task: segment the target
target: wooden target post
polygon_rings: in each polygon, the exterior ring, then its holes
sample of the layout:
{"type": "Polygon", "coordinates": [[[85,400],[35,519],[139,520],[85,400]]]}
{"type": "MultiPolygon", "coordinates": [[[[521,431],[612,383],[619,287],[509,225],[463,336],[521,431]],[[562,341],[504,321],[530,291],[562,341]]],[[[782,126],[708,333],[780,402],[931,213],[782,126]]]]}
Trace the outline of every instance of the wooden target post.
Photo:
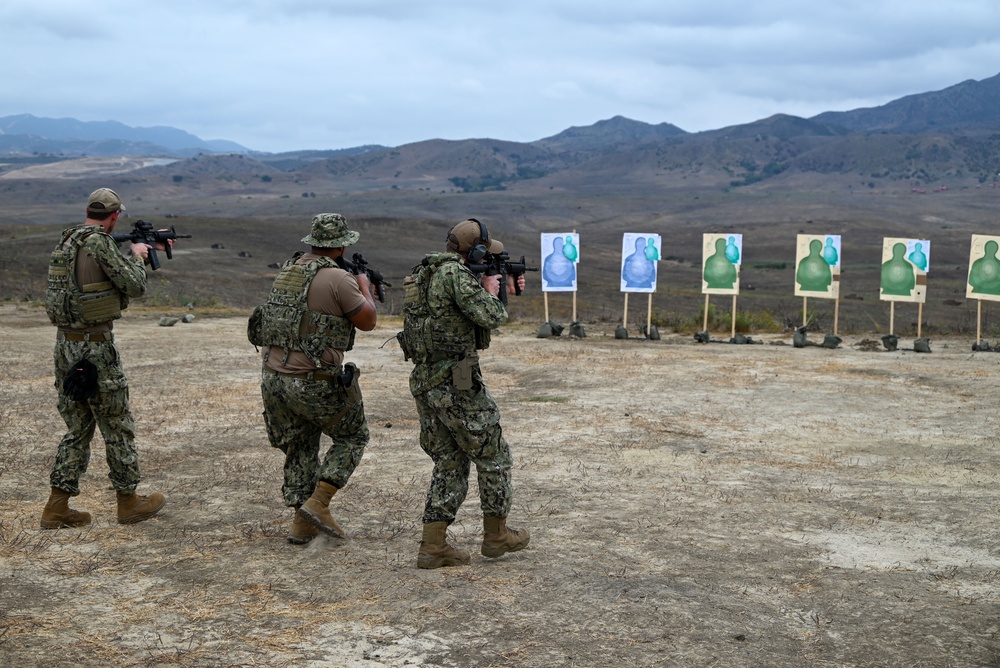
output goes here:
{"type": "Polygon", "coordinates": [[[651,323],[652,293],[648,294],[647,310],[646,327],[646,332],[648,338],[651,333],[651,323]]]}
{"type": "Polygon", "coordinates": [[[736,328],[736,318],[737,296],[735,293],[732,298],[731,326],[731,338],[735,338],[736,328]]]}
{"type": "Polygon", "coordinates": [[[977,299],[977,329],[976,333],[977,349],[978,349],[981,343],[982,335],[982,300],[977,299]]]}

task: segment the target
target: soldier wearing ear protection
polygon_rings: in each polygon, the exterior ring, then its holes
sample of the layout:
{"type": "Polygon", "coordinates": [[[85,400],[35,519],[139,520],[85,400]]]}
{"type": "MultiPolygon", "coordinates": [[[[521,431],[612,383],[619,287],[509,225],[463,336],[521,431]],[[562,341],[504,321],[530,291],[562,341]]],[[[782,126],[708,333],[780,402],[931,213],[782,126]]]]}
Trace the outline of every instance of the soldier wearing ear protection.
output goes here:
{"type": "Polygon", "coordinates": [[[447,530],[466,496],[471,465],[476,465],[484,523],[483,556],[495,558],[528,546],[529,532],[505,526],[512,499],[510,447],[503,436],[497,404],[484,383],[477,352],[490,346],[490,332],[507,321],[508,314],[497,293],[514,287],[500,284],[498,275],[478,277],[466,267],[503,250],[503,245],[492,237],[484,223],[470,218],[450,228],[446,240],[446,252],[427,255],[404,281],[404,330],[397,335],[405,354],[415,365],[410,377],[410,390],[415,399],[421,426],[420,445],[435,463],[423,514],[423,534],[418,553],[418,568],[434,568],[469,564],[470,554],[447,543],[447,530]]]}

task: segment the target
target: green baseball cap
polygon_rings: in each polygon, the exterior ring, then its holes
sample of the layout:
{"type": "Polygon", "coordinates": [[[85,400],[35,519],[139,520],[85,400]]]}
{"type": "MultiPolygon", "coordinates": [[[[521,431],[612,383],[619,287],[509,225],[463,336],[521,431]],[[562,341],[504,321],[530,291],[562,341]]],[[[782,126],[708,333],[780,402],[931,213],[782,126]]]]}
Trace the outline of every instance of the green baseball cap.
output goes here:
{"type": "Polygon", "coordinates": [[[120,196],[114,191],[108,188],[99,188],[89,195],[87,206],[87,212],[92,213],[108,213],[118,211],[125,211],[126,207],[122,203],[120,196]]]}

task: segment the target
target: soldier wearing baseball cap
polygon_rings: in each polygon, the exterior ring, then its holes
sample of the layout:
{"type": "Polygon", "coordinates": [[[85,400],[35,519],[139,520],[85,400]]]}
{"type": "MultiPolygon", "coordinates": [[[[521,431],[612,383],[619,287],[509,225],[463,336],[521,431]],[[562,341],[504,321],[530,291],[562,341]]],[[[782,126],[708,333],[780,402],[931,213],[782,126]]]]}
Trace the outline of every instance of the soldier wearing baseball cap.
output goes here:
{"type": "Polygon", "coordinates": [[[284,504],[296,510],[286,539],[293,544],[306,544],[321,532],[336,538],[346,538],[346,533],[330,513],[329,504],[334,494],[348,482],[363,454],[369,438],[356,365],[344,362],[345,352],[352,349],[356,328],[368,332],[376,327],[377,317],[372,286],[365,272],[355,275],[338,265],[347,247],[359,241],[360,233],[350,229],[346,217],[336,213],[322,213],[313,217],[310,234],[301,240],[310,246],[310,251],[297,253],[282,266],[265,304],[256,308],[247,331],[251,342],[262,348],[262,392],[265,423],[271,445],[285,454],[283,493],[284,504]],[[323,433],[333,440],[322,461],[319,454],[323,433]]]}
{"type": "MultiPolygon", "coordinates": [[[[493,239],[487,229],[477,219],[469,219],[457,224],[449,230],[446,247],[449,251],[466,254],[478,246],[482,246],[487,253],[498,254],[503,251],[503,245],[500,241],[493,239]]],[[[479,256],[474,262],[481,260],[483,256],[479,256]]]]}
{"type": "Polygon", "coordinates": [[[164,495],[158,492],[143,496],[135,492],[140,480],[139,458],[135,443],[135,421],[130,411],[128,384],[113,334],[113,324],[132,299],[142,295],[148,283],[144,263],[151,246],[133,243],[132,257],[124,258],[110,234],[124,209],[119,194],[108,188],[98,188],[88,197],[85,223],[66,230],[50,257],[45,304],[48,317],[58,330],[54,356],[58,409],[68,428],[59,445],[50,475],[51,492],[39,522],[43,530],[90,525],[92,514],[69,507],[69,499],[80,494],[80,480],[88,466],[91,441],[97,425],[103,435],[111,485],[116,490],[118,523],[131,524],[154,517],[164,505],[164,495]]]}
{"type": "Polygon", "coordinates": [[[124,212],[126,209],[122,202],[120,197],[115,191],[108,188],[99,188],[92,193],[88,199],[87,206],[87,213],[106,214],[118,211],[124,212]]]}

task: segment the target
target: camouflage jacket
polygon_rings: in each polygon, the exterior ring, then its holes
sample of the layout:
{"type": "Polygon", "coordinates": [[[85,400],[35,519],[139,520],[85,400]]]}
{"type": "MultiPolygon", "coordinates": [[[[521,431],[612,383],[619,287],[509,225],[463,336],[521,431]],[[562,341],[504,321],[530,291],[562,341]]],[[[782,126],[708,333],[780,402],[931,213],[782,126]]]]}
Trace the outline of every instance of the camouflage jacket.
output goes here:
{"type": "Polygon", "coordinates": [[[455,253],[440,253],[426,256],[420,265],[415,266],[404,282],[404,352],[416,363],[410,378],[411,393],[418,394],[445,381],[451,375],[452,369],[459,360],[489,346],[491,331],[507,321],[508,315],[501,301],[487,292],[481,285],[477,276],[466,267],[460,254],[455,253]]]}

